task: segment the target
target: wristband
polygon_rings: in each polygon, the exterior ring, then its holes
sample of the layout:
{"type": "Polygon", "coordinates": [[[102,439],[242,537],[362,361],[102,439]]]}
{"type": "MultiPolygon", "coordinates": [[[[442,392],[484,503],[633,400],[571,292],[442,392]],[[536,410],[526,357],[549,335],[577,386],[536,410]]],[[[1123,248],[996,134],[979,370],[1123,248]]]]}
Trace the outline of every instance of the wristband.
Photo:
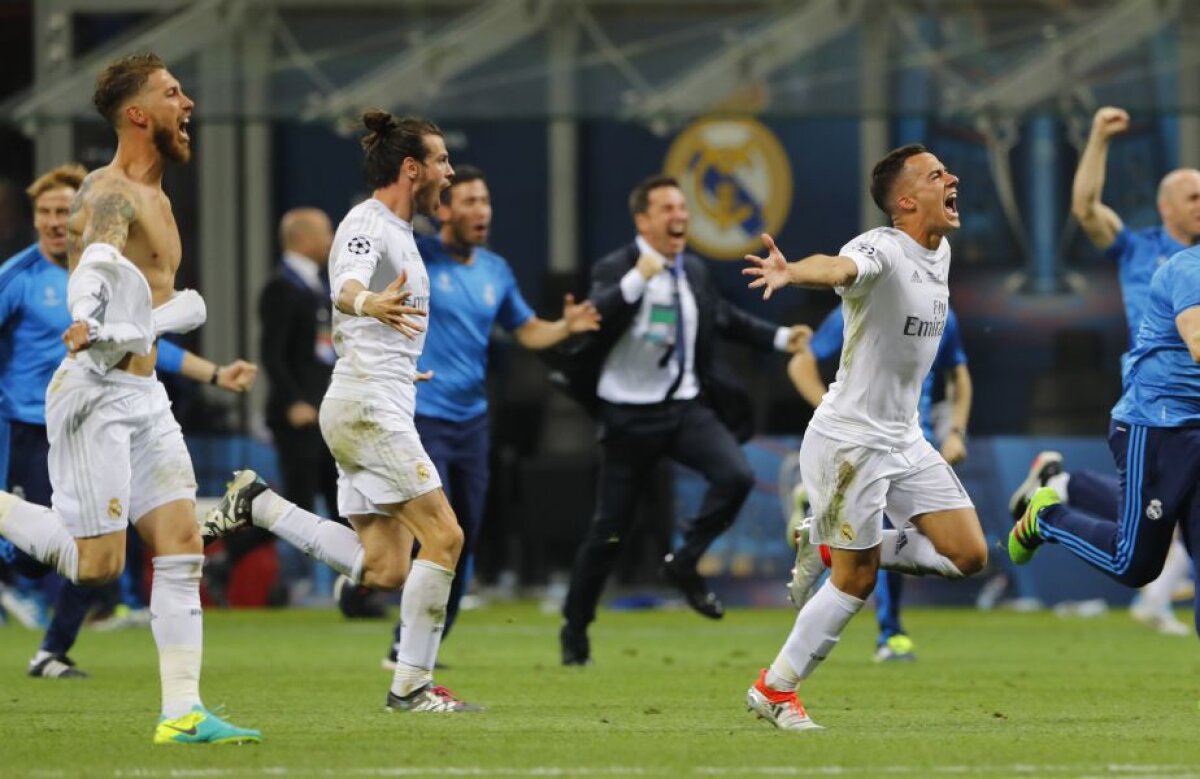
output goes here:
{"type": "Polygon", "coordinates": [[[353,308],[355,315],[360,317],[364,316],[363,309],[366,299],[371,293],[367,290],[363,290],[354,298],[353,308]]]}
{"type": "Polygon", "coordinates": [[[219,374],[221,367],[216,365],[208,383],[215,386],[218,384],[219,374]]]}

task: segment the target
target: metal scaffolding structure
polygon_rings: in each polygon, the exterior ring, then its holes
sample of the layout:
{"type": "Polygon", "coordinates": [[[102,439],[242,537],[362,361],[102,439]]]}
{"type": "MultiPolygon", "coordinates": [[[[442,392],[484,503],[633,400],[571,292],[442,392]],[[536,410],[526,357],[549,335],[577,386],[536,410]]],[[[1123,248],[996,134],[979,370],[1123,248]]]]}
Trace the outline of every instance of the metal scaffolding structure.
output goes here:
{"type": "Polygon", "coordinates": [[[256,352],[259,335],[253,300],[243,290],[260,288],[266,272],[261,262],[239,267],[239,257],[267,256],[272,243],[271,123],[277,121],[338,122],[371,105],[431,114],[442,120],[516,116],[546,121],[550,210],[547,227],[552,271],[577,269],[578,121],[584,118],[621,118],[662,130],[714,110],[741,110],[764,114],[859,116],[862,157],[875,157],[889,145],[888,115],[907,112],[937,117],[989,117],[1013,123],[1036,111],[1109,99],[1117,89],[1144,101],[1156,59],[1144,57],[1124,69],[1119,85],[1108,81],[1103,67],[1173,34],[1178,88],[1174,107],[1183,107],[1181,160],[1200,162],[1200,52],[1186,42],[1200,29],[1200,9],[1181,0],[1080,0],[1074,3],[986,0],[869,2],[865,0],[102,0],[35,0],[35,84],[0,108],[0,118],[15,123],[35,139],[39,170],[74,156],[76,123],[89,120],[93,80],[102,63],[123,52],[154,49],[176,68],[198,100],[199,248],[207,294],[242,303],[240,317],[216,318],[205,331],[206,350],[216,360],[256,352]],[[77,51],[76,19],[141,13],[143,22],[87,51],[77,51]],[[927,75],[922,104],[894,104],[895,81],[917,68],[927,75]],[[927,33],[911,33],[919,19],[927,33]]]}

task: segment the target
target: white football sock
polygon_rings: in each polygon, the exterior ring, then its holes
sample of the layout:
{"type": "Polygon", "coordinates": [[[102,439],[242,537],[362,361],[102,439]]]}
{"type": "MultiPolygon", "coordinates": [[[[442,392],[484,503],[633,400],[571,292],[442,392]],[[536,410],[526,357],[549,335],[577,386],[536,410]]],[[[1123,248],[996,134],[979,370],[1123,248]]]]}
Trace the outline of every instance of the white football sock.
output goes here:
{"type": "Polygon", "coordinates": [[[295,507],[295,504],[287,500],[270,489],[266,489],[254,498],[251,505],[252,522],[256,526],[269,530],[276,521],[295,507]]]}
{"type": "Polygon", "coordinates": [[[444,629],[447,607],[454,571],[427,560],[417,559],[413,563],[403,589],[401,600],[401,637],[398,648],[396,668],[391,688],[392,694],[406,696],[430,681],[444,629]]]}
{"type": "Polygon", "coordinates": [[[1063,472],[1050,477],[1045,484],[1054,490],[1063,503],[1069,503],[1069,491],[1070,473],[1063,472]]]}
{"type": "Polygon", "coordinates": [[[74,583],[78,583],[78,548],[74,538],[67,529],[61,517],[52,510],[20,499],[8,493],[0,493],[0,533],[29,556],[47,565],[53,566],[60,575],[74,583]]]}
{"type": "Polygon", "coordinates": [[[158,650],[162,691],[162,717],[172,719],[182,716],[201,703],[199,691],[203,632],[200,585],[203,555],[167,555],[153,558],[154,576],[150,597],[151,627],[158,650]]]}
{"type": "Polygon", "coordinates": [[[363,557],[363,548],[357,533],[340,523],[326,519],[304,510],[287,501],[269,489],[254,498],[252,505],[253,524],[268,530],[317,560],[325,563],[338,572],[347,576],[356,586],[361,580],[363,557]]]}
{"type": "Polygon", "coordinates": [[[1180,581],[1188,576],[1190,569],[1190,562],[1186,549],[1178,538],[1172,540],[1161,574],[1153,581],[1141,589],[1141,601],[1138,608],[1143,611],[1155,614],[1165,614],[1170,612],[1173,593],[1180,581]]]}
{"type": "Polygon", "coordinates": [[[820,662],[826,658],[837,644],[841,634],[850,620],[863,606],[865,601],[840,591],[827,580],[798,613],[790,635],[767,673],[767,685],[778,690],[792,690],[812,673],[820,662]]]}
{"type": "Polygon", "coordinates": [[[930,540],[916,529],[909,527],[901,530],[885,529],[883,533],[880,567],[886,570],[915,575],[932,574],[952,579],[964,578],[962,572],[946,557],[938,552],[930,540]]]}

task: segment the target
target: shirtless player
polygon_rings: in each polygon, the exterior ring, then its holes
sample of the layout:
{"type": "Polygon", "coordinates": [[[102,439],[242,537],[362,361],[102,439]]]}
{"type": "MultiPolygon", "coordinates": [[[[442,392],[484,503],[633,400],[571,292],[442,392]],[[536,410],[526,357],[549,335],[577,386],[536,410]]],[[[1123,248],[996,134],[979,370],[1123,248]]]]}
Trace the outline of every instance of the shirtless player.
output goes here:
{"type": "Polygon", "coordinates": [[[53,567],[71,582],[95,585],[115,580],[124,568],[126,522],[131,522],[153,555],[154,576],[150,603],[162,685],[162,710],[153,743],[257,743],[260,732],[232,726],[206,709],[200,701],[199,682],[202,652],[202,617],[199,590],[203,554],[194,511],[196,483],[191,461],[162,385],[155,378],[156,336],[163,332],[184,332],[203,324],[206,309],[195,292],[176,293],[173,282],[181,260],[181,239],[161,183],[166,163],[186,163],[191,155],[188,122],[194,105],[157,55],[140,53],[114,61],[99,76],[93,103],[117,132],[118,146],[112,162],[88,175],[74,200],[68,222],[70,278],[67,295],[73,323],[63,336],[69,352],[47,389],[46,410],[54,510],[30,504],[8,493],[0,493],[0,533],[29,555],[53,567]]]}

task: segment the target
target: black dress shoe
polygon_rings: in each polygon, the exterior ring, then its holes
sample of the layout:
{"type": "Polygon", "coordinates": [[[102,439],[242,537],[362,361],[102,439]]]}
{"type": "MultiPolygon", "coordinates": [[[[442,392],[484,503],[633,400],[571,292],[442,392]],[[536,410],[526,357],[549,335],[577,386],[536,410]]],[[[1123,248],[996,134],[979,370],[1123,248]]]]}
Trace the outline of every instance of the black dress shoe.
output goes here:
{"type": "Polygon", "coordinates": [[[575,630],[568,624],[564,624],[559,635],[561,651],[561,661],[563,666],[582,666],[591,664],[589,639],[585,630],[575,630]]]}
{"type": "Polygon", "coordinates": [[[714,593],[710,591],[706,582],[693,566],[680,565],[672,554],[668,554],[659,572],[665,580],[681,590],[690,606],[701,615],[711,619],[721,619],[724,615],[724,606],[714,593]]]}

